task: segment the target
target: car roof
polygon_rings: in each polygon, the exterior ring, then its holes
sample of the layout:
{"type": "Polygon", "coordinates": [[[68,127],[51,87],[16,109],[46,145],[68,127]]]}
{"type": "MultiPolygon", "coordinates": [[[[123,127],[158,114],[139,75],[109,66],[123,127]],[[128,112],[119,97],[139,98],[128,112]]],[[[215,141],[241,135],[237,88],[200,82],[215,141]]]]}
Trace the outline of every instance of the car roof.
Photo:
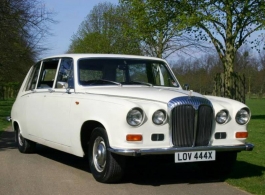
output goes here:
{"type": "Polygon", "coordinates": [[[53,58],[70,57],[75,59],[84,58],[96,57],[103,58],[131,58],[144,59],[155,60],[159,60],[166,61],[160,58],[144,56],[136,55],[130,55],[114,54],[83,54],[79,53],[81,54],[63,54],[57,55],[46,57],[40,60],[50,59],[48,58],[53,58]]]}

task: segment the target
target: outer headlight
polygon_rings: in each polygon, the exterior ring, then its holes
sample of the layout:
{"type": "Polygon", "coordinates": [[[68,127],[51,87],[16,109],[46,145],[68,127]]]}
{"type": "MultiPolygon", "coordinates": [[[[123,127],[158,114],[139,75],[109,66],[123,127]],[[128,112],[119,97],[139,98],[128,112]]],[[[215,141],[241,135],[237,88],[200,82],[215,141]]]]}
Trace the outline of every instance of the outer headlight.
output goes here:
{"type": "Polygon", "coordinates": [[[154,113],[152,117],[152,120],[154,124],[159,125],[163,124],[165,122],[166,118],[166,112],[163,110],[158,110],[155,112],[154,113]]]}
{"type": "Polygon", "coordinates": [[[128,112],[126,119],[127,119],[127,123],[132,126],[137,126],[141,125],[144,119],[144,114],[142,109],[138,108],[134,108],[128,112]]]}
{"type": "Polygon", "coordinates": [[[247,123],[249,121],[250,117],[249,110],[246,108],[242,108],[244,109],[239,110],[236,115],[236,119],[235,117],[237,123],[241,125],[243,125],[247,123]]]}
{"type": "Polygon", "coordinates": [[[223,110],[219,111],[216,115],[216,119],[217,123],[221,124],[225,124],[223,123],[227,122],[228,118],[229,114],[228,116],[228,111],[226,110],[223,110]]]}

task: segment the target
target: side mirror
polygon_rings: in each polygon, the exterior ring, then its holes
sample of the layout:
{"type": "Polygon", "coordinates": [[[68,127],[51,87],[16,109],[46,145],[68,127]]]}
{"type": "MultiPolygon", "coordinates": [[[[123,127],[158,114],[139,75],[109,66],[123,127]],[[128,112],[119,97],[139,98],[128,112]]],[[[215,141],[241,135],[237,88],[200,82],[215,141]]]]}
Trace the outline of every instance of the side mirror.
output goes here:
{"type": "Polygon", "coordinates": [[[189,84],[184,84],[183,87],[185,90],[189,90],[189,84]]]}

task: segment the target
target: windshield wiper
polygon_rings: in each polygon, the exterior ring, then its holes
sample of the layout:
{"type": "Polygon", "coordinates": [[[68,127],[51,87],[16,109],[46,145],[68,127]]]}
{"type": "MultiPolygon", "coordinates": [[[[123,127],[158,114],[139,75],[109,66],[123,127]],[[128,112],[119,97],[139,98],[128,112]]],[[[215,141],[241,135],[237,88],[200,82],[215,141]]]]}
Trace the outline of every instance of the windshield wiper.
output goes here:
{"type": "Polygon", "coordinates": [[[153,84],[139,81],[131,81],[131,83],[140,84],[147,85],[152,87],[153,85],[153,84]]]}
{"type": "Polygon", "coordinates": [[[93,82],[88,85],[92,85],[98,83],[98,81],[100,81],[114,84],[121,86],[123,85],[121,83],[109,80],[101,79],[96,79],[98,80],[93,80],[93,82]]]}

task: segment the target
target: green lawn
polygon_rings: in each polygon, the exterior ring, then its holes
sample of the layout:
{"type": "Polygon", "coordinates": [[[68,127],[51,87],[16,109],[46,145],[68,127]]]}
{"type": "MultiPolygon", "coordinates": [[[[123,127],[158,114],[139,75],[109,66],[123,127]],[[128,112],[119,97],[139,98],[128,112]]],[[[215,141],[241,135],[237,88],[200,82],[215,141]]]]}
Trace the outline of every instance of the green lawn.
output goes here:
{"type": "Polygon", "coordinates": [[[225,181],[228,183],[235,186],[254,194],[265,194],[265,144],[264,146],[265,140],[265,99],[254,99],[256,100],[251,99],[246,102],[249,107],[250,107],[252,114],[251,120],[248,126],[249,134],[248,142],[255,144],[254,150],[250,152],[243,152],[239,153],[236,165],[233,172],[230,177],[225,181]]]}
{"type": "Polygon", "coordinates": [[[1,133],[1,132],[7,128],[7,127],[11,125],[12,124],[5,119],[7,118],[5,117],[10,116],[11,108],[13,104],[14,101],[12,100],[4,101],[0,100],[0,135],[1,133]]]}
{"type": "MultiPolygon", "coordinates": [[[[246,104],[250,107],[252,114],[251,120],[248,126],[249,134],[248,142],[254,143],[255,147],[253,151],[249,152],[242,151],[244,152],[239,153],[237,161],[234,170],[230,176],[226,181],[228,183],[235,186],[254,194],[265,194],[265,140],[265,99],[257,99],[253,100],[248,100],[246,104]]],[[[5,120],[6,116],[9,116],[13,101],[0,101],[0,132],[11,124],[5,120]]]]}

